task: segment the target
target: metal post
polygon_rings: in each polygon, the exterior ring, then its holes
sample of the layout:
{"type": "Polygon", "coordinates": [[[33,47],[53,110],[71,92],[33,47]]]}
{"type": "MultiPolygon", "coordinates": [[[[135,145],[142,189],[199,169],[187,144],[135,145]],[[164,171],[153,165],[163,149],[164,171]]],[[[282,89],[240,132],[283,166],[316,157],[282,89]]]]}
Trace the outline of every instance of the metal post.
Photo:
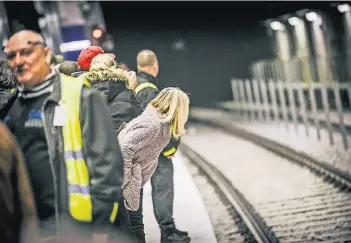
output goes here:
{"type": "Polygon", "coordinates": [[[240,98],[240,96],[238,88],[237,81],[234,79],[231,80],[231,81],[231,85],[233,96],[234,106],[234,108],[235,106],[234,111],[237,111],[237,107],[239,106],[240,98]]]}
{"type": "Polygon", "coordinates": [[[306,110],[306,103],[304,95],[304,88],[303,86],[304,84],[300,82],[296,83],[294,83],[298,92],[298,96],[300,103],[300,112],[302,116],[302,118],[305,128],[305,132],[308,137],[309,135],[309,127],[307,114],[306,110]]]}
{"type": "Polygon", "coordinates": [[[268,98],[267,93],[267,87],[266,82],[265,80],[261,80],[260,83],[261,92],[263,101],[263,105],[265,110],[265,117],[266,121],[270,122],[271,120],[271,110],[269,106],[268,98]]]}
{"type": "Polygon", "coordinates": [[[44,15],[45,25],[46,30],[45,31],[52,41],[52,46],[50,46],[55,54],[59,54],[61,53],[60,49],[60,45],[62,42],[61,29],[61,20],[58,11],[58,3],[53,1],[54,2],[42,1],[34,1],[34,4],[36,9],[40,14],[44,15]]]}
{"type": "Polygon", "coordinates": [[[246,104],[247,104],[245,92],[244,84],[242,80],[238,80],[238,83],[240,92],[240,96],[241,102],[240,101],[241,112],[243,116],[244,117],[248,116],[246,112],[246,104]]]}
{"type": "Polygon", "coordinates": [[[259,115],[257,116],[258,120],[263,121],[263,111],[260,97],[259,88],[257,80],[252,80],[252,82],[254,94],[255,101],[257,113],[259,115]]]}
{"type": "Polygon", "coordinates": [[[311,105],[312,112],[314,120],[315,126],[316,126],[317,136],[318,140],[321,140],[320,127],[320,125],[317,111],[316,100],[314,90],[314,83],[312,82],[310,83],[309,84],[309,94],[311,105]]]}
{"type": "Polygon", "coordinates": [[[254,107],[255,105],[253,101],[252,94],[251,85],[251,81],[249,80],[245,80],[245,84],[246,92],[248,100],[248,109],[249,113],[248,111],[249,117],[250,119],[255,120],[254,107]]]}
{"type": "Polygon", "coordinates": [[[276,90],[275,84],[271,78],[268,82],[269,89],[271,98],[271,105],[273,109],[273,113],[274,117],[273,119],[279,124],[280,118],[280,116],[277,103],[276,90]]]}
{"type": "Polygon", "coordinates": [[[344,148],[347,149],[348,147],[348,138],[346,129],[344,123],[343,110],[342,106],[341,101],[339,90],[340,90],[338,82],[335,82],[333,85],[335,99],[336,105],[337,110],[339,118],[340,131],[343,139],[344,148]]]}
{"type": "Polygon", "coordinates": [[[349,105],[350,110],[351,108],[351,85],[348,85],[347,91],[348,93],[349,105]]]}
{"type": "Polygon", "coordinates": [[[330,144],[334,145],[333,130],[330,118],[330,109],[328,99],[327,88],[325,84],[321,84],[320,90],[321,88],[322,102],[323,106],[325,115],[326,115],[326,119],[327,127],[330,143],[330,144]]]}
{"type": "Polygon", "coordinates": [[[242,99],[242,94],[243,96],[241,89],[240,90],[239,80],[236,80],[237,94],[238,94],[237,98],[238,96],[237,102],[238,102],[236,106],[235,107],[236,111],[240,114],[238,115],[242,115],[242,103],[241,105],[242,99]]]}
{"type": "Polygon", "coordinates": [[[285,88],[283,82],[279,80],[278,79],[277,84],[279,94],[280,104],[280,110],[283,115],[283,119],[285,123],[285,126],[288,131],[289,127],[289,126],[287,106],[285,101],[284,88],[285,88]]]}
{"type": "Polygon", "coordinates": [[[289,100],[290,106],[288,110],[290,110],[290,111],[292,118],[295,130],[295,131],[298,135],[298,124],[297,120],[296,107],[294,93],[294,88],[290,80],[286,82],[285,82],[287,89],[289,100]]]}

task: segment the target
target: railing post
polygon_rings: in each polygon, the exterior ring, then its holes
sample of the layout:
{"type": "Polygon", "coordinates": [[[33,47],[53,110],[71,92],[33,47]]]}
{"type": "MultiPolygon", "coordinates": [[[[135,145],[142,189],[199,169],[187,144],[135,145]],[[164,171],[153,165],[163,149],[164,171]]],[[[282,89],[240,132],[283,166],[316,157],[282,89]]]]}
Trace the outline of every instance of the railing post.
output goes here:
{"type": "Polygon", "coordinates": [[[312,114],[313,112],[314,121],[316,128],[317,136],[318,140],[321,140],[320,127],[320,125],[317,110],[315,94],[314,89],[315,91],[315,86],[313,82],[310,82],[309,85],[309,95],[311,104],[312,114]]]}
{"type": "Polygon", "coordinates": [[[255,102],[258,115],[258,120],[264,121],[263,116],[263,111],[260,97],[259,88],[257,80],[252,80],[253,89],[254,93],[255,102]]]}
{"type": "Polygon", "coordinates": [[[273,109],[273,118],[279,125],[280,121],[280,116],[277,101],[276,93],[276,89],[275,84],[271,78],[268,82],[269,89],[270,93],[271,101],[271,106],[273,109]]]}
{"type": "Polygon", "coordinates": [[[294,83],[296,86],[298,92],[298,96],[300,103],[300,112],[302,116],[303,122],[304,123],[306,136],[309,136],[309,130],[308,119],[306,110],[306,103],[304,95],[304,83],[298,82],[299,83],[294,83]]]}
{"type": "Polygon", "coordinates": [[[262,94],[263,104],[265,112],[265,117],[266,121],[270,122],[272,120],[271,117],[271,110],[269,106],[268,98],[267,93],[267,85],[265,80],[260,80],[261,94],[262,94]]]}
{"type": "Polygon", "coordinates": [[[231,81],[231,85],[233,97],[234,105],[235,106],[234,111],[236,112],[240,104],[240,96],[237,83],[237,80],[233,78],[231,81]]]}
{"type": "Polygon", "coordinates": [[[247,115],[246,106],[247,104],[245,92],[244,84],[242,80],[238,80],[238,83],[240,92],[241,102],[240,101],[241,112],[244,118],[245,117],[249,115],[247,115]]]}
{"type": "Polygon", "coordinates": [[[247,79],[246,81],[245,79],[245,85],[246,91],[248,102],[248,108],[249,112],[248,112],[250,119],[255,120],[254,105],[255,105],[253,101],[252,94],[251,85],[251,81],[247,79]]]}
{"type": "Polygon", "coordinates": [[[323,106],[325,115],[326,117],[326,121],[327,127],[330,143],[332,145],[334,144],[333,131],[333,130],[330,118],[330,109],[328,99],[327,89],[326,84],[321,84],[320,90],[321,88],[322,102],[323,106]]]}
{"type": "Polygon", "coordinates": [[[294,88],[291,82],[291,80],[285,82],[287,89],[289,100],[290,106],[288,110],[290,110],[292,118],[294,125],[295,131],[298,135],[298,126],[296,110],[295,100],[294,93],[294,88]]]}
{"type": "Polygon", "coordinates": [[[279,81],[278,79],[277,84],[279,94],[280,104],[280,110],[283,116],[283,121],[284,119],[286,129],[288,130],[289,128],[288,114],[286,102],[284,92],[284,88],[285,88],[283,83],[280,79],[279,81]]]}
{"type": "Polygon", "coordinates": [[[347,133],[344,122],[343,111],[342,105],[341,103],[339,83],[337,82],[336,81],[333,85],[335,101],[336,102],[336,106],[339,118],[339,124],[341,133],[343,140],[344,148],[347,149],[348,147],[348,138],[347,133]]]}
{"type": "Polygon", "coordinates": [[[349,103],[349,107],[351,110],[351,85],[348,85],[347,91],[348,93],[349,103]]]}

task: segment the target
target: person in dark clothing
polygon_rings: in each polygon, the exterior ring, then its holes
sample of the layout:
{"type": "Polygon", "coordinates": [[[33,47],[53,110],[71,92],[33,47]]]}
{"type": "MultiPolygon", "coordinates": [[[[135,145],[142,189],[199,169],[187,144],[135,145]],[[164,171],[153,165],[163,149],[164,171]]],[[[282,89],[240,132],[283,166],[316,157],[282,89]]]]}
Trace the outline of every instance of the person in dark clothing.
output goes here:
{"type": "MultiPolygon", "coordinates": [[[[114,123],[114,128],[116,132],[116,137],[123,125],[129,122],[143,112],[143,109],[136,97],[134,92],[130,89],[129,76],[129,72],[120,69],[111,56],[107,54],[99,54],[92,59],[90,70],[83,75],[82,78],[90,82],[94,88],[100,91],[107,103],[110,114],[114,123]]],[[[135,236],[129,224],[129,227],[119,227],[127,234],[134,238],[135,236]]],[[[123,215],[119,214],[115,223],[118,227],[120,218],[124,217],[130,220],[128,215],[123,215]]]]}
{"type": "Polygon", "coordinates": [[[122,123],[127,123],[142,113],[143,109],[136,97],[133,90],[129,89],[129,72],[117,68],[113,59],[107,54],[98,54],[92,61],[90,71],[82,76],[91,83],[93,87],[100,91],[106,99],[111,116],[114,122],[116,132],[121,127],[122,123]]]}
{"type": "Polygon", "coordinates": [[[79,72],[80,70],[79,66],[76,62],[70,61],[65,61],[58,65],[58,72],[62,73],[71,77],[72,73],[79,72]]]}
{"type": "Polygon", "coordinates": [[[1,242],[8,243],[30,243],[37,242],[39,238],[39,228],[37,214],[31,186],[28,178],[27,171],[22,154],[17,143],[10,132],[3,123],[0,122],[0,134],[1,138],[0,143],[0,175],[1,180],[0,187],[0,236],[1,242]]]}
{"type": "Polygon", "coordinates": [[[0,60],[0,108],[7,102],[11,94],[11,92],[16,86],[16,82],[11,70],[6,60],[0,60]]]}
{"type": "Polygon", "coordinates": [[[96,239],[101,243],[111,236],[115,238],[117,232],[112,225],[118,214],[127,213],[122,196],[123,170],[123,160],[116,136],[112,132],[114,127],[106,105],[101,95],[87,83],[74,78],[59,74],[51,68],[50,61],[51,51],[46,45],[43,38],[36,32],[25,30],[13,35],[9,40],[5,49],[9,65],[13,71],[19,84],[16,90],[4,110],[6,116],[0,118],[4,120],[17,139],[25,157],[40,222],[41,238],[47,242],[61,241],[66,237],[77,239],[68,242],[96,239]]]}
{"type": "MultiPolygon", "coordinates": [[[[165,148],[159,157],[159,161],[155,172],[151,178],[152,194],[154,213],[157,221],[161,230],[161,243],[177,242],[182,243],[191,242],[187,232],[181,231],[176,228],[173,216],[174,190],[173,177],[173,167],[172,158],[177,150],[180,140],[171,139],[171,141],[165,148]]],[[[138,70],[137,77],[137,85],[134,90],[140,103],[141,103],[144,109],[160,92],[157,86],[157,82],[156,78],[159,71],[159,65],[155,53],[149,50],[143,50],[137,54],[137,66],[138,70]]],[[[136,212],[134,221],[135,227],[141,231],[144,227],[141,221],[136,217],[140,216],[136,212]]]]}

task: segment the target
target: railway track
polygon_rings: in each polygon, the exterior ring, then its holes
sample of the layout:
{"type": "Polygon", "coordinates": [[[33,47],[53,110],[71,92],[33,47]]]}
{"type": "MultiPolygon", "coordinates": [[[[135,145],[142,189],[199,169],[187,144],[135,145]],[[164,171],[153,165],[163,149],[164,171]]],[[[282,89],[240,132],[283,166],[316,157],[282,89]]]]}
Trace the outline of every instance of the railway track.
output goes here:
{"type": "MultiPolygon", "coordinates": [[[[277,200],[258,202],[251,202],[246,198],[250,198],[241,187],[241,191],[233,185],[223,173],[223,169],[220,170],[205,158],[183,142],[180,147],[183,154],[200,169],[227,199],[230,203],[248,230],[242,232],[242,234],[251,234],[257,242],[282,242],[286,243],[299,242],[351,242],[351,181],[348,176],[334,169],[309,160],[298,155],[285,152],[273,154],[266,150],[274,151],[268,147],[267,143],[263,146],[270,156],[281,157],[282,163],[289,163],[296,167],[296,162],[300,167],[302,176],[306,176],[306,169],[309,177],[316,177],[306,185],[310,192],[302,196],[297,191],[295,196],[291,196],[277,200]]],[[[258,147],[258,141],[254,140],[255,145],[252,146],[258,147]]],[[[235,136],[234,132],[227,129],[226,132],[230,132],[235,136]]],[[[294,190],[288,187],[284,190],[294,190]]],[[[250,140],[246,136],[245,140],[250,140]]],[[[297,177],[301,176],[297,173],[297,177]]]]}
{"type": "Polygon", "coordinates": [[[219,196],[226,198],[224,199],[231,207],[231,209],[235,211],[234,216],[234,222],[244,223],[245,227],[240,227],[236,225],[233,227],[241,228],[241,232],[237,232],[243,235],[243,238],[248,239],[244,242],[256,242],[263,243],[278,242],[275,237],[271,232],[266,224],[261,220],[259,216],[252,207],[247,201],[241,193],[225,178],[221,172],[197,153],[188,146],[182,143],[179,147],[184,155],[189,158],[190,161],[198,167],[198,168],[207,178],[214,186],[220,194],[219,196]]]}

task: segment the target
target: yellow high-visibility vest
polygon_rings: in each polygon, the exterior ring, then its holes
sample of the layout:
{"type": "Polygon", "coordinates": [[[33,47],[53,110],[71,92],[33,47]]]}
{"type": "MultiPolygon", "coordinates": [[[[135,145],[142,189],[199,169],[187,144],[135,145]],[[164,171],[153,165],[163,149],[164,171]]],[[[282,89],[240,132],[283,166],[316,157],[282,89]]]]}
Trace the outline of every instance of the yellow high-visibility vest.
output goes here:
{"type": "MultiPolygon", "coordinates": [[[[67,121],[62,127],[64,150],[64,154],[67,173],[69,209],[71,216],[78,221],[91,222],[92,220],[92,203],[90,191],[90,184],[89,173],[84,156],[83,149],[83,141],[80,120],[80,109],[81,93],[84,86],[90,86],[89,82],[65,75],[61,75],[61,101],[65,107],[67,112],[67,121]]],[[[116,217],[118,209],[118,203],[116,202],[113,206],[110,221],[113,222],[116,217]]]]}
{"type": "Polygon", "coordinates": [[[158,90],[157,86],[154,84],[150,82],[145,82],[143,83],[142,83],[135,88],[134,90],[135,94],[137,94],[144,89],[148,87],[150,87],[158,90]]]}

